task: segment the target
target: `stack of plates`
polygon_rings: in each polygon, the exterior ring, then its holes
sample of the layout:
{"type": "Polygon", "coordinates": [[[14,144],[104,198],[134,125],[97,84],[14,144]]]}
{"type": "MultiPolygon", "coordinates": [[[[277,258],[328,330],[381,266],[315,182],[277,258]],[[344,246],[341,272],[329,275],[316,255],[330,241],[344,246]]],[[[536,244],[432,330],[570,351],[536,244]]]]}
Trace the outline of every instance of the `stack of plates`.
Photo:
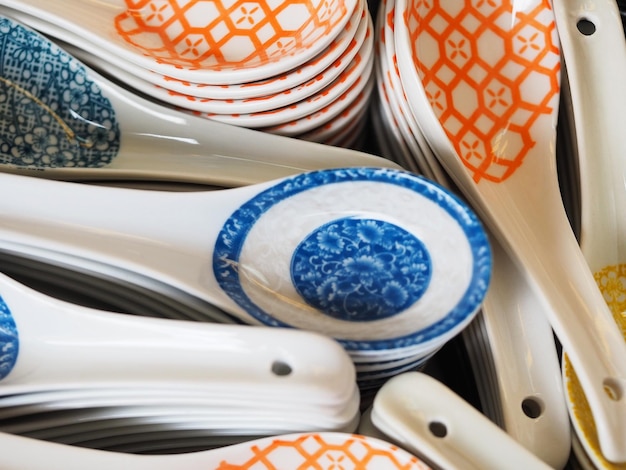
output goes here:
{"type": "Polygon", "coordinates": [[[95,11],[101,7],[90,1],[66,9],[61,5],[32,0],[25,2],[3,2],[2,13],[63,42],[63,47],[87,64],[124,85],[170,105],[221,122],[317,142],[349,147],[353,144],[365,119],[370,92],[373,88],[373,27],[366,0],[347,0],[331,3],[307,1],[291,5],[287,2],[269,5],[264,9],[239,2],[212,2],[221,10],[211,16],[202,2],[169,0],[158,7],[151,2],[131,11],[122,6],[106,10],[98,20],[99,27],[89,29],[95,11]],[[202,28],[194,26],[193,16],[205,15],[207,24],[202,28]],[[181,43],[194,43],[181,52],[181,43]],[[108,35],[104,44],[99,33],[108,35]],[[288,29],[301,22],[299,29],[288,29]],[[218,28],[220,32],[219,42],[215,37],[218,28]]]}

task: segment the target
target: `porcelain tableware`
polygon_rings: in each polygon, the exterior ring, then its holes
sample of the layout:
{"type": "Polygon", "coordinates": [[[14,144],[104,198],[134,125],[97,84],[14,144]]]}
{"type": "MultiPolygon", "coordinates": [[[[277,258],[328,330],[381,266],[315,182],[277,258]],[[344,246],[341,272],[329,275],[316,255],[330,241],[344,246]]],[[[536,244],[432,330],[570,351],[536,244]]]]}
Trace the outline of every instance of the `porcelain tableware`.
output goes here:
{"type": "Polygon", "coordinates": [[[191,89],[184,93],[155,85],[139,77],[125,65],[120,66],[113,63],[103,65],[98,57],[95,57],[81,47],[75,46],[79,41],[61,43],[62,48],[87,65],[104,75],[109,75],[126,86],[145,94],[155,99],[185,110],[228,115],[266,112],[292,105],[308,98],[320,92],[333,83],[346,80],[348,74],[346,70],[352,63],[357,54],[365,52],[361,47],[371,26],[368,21],[369,13],[361,7],[358,11],[358,27],[354,39],[348,46],[344,53],[326,69],[310,79],[296,86],[278,92],[243,98],[208,98],[191,94],[191,89]]]}
{"type": "Polygon", "coordinates": [[[274,380],[274,387],[309,387],[325,394],[319,384],[333,384],[331,394],[353,389],[354,371],[352,363],[341,347],[331,339],[306,331],[275,329],[238,325],[203,324],[132,316],[94,310],[49,297],[2,275],[0,281],[2,331],[1,394],[7,395],[15,392],[14,386],[23,391],[55,388],[98,387],[110,383],[158,384],[164,381],[180,384],[199,385],[206,381],[255,381],[261,389],[274,380]],[[306,358],[307,351],[315,351],[314,357],[306,358]],[[330,355],[325,359],[320,358],[324,353],[330,355]],[[301,347],[310,340],[309,346],[301,347]]]}
{"type": "Polygon", "coordinates": [[[372,470],[411,469],[429,469],[426,464],[411,454],[383,440],[345,433],[299,433],[260,439],[208,451],[173,455],[134,455],[84,449],[5,434],[0,435],[0,441],[14,450],[10,453],[4,453],[0,458],[0,464],[8,470],[34,470],[55,468],[56,463],[65,470],[90,468],[94,470],[122,467],[131,470],[169,468],[173,467],[187,470],[204,469],[210,466],[223,469],[236,468],[246,469],[261,465],[277,468],[291,468],[305,461],[325,466],[343,462],[358,466],[363,465],[372,470]]]}
{"type": "Polygon", "coordinates": [[[20,10],[0,5],[0,12],[4,15],[12,18],[59,41],[79,46],[85,57],[89,57],[87,63],[93,66],[114,65],[130,72],[133,76],[157,87],[183,95],[212,99],[249,99],[283,92],[317,78],[334,64],[347,49],[354,47],[357,35],[357,27],[361,27],[365,12],[363,2],[359,2],[346,26],[326,49],[305,63],[284,73],[261,80],[238,84],[216,85],[205,83],[196,83],[171,77],[155,72],[123,59],[107,50],[82,38],[76,36],[73,31],[62,28],[39,17],[30,15],[20,10]]]}
{"type": "Polygon", "coordinates": [[[250,4],[243,2],[210,2],[169,0],[165,2],[148,1],[138,5],[130,1],[89,2],[66,0],[52,4],[38,0],[19,1],[5,0],[4,5],[55,24],[126,60],[167,76],[198,83],[224,84],[249,82],[280,74],[304,63],[325,49],[346,25],[357,5],[357,0],[338,1],[329,4],[305,1],[296,3],[250,4]]]}
{"type": "Polygon", "coordinates": [[[546,469],[551,468],[521,445],[469,404],[436,379],[419,372],[410,372],[393,377],[377,393],[371,412],[371,421],[376,428],[399,444],[438,468],[451,468],[476,469],[493,468],[546,469]]]}
{"type": "MultiPolygon", "coordinates": [[[[626,339],[626,323],[621,299],[626,291],[624,287],[624,262],[623,248],[626,234],[622,210],[626,201],[623,179],[626,174],[626,149],[620,127],[613,124],[620,122],[626,102],[626,92],[613,84],[626,79],[626,43],[617,5],[604,2],[567,2],[555,1],[555,10],[567,73],[578,159],[568,164],[578,164],[580,185],[580,245],[591,270],[621,332],[626,339]],[[605,52],[610,50],[619,60],[606,60],[605,52]]],[[[577,374],[569,358],[569,352],[565,347],[563,359],[563,374],[571,420],[579,441],[597,468],[620,468],[626,464],[626,458],[618,460],[604,454],[597,432],[595,420],[577,374]]]]}
{"type": "Polygon", "coordinates": [[[227,126],[171,109],[144,99],[123,89],[91,71],[41,35],[5,17],[4,21],[3,78],[1,82],[6,98],[2,105],[5,129],[0,146],[3,157],[2,171],[11,171],[52,178],[99,179],[142,179],[179,181],[226,186],[242,185],[289,175],[308,169],[364,165],[393,166],[392,162],[374,155],[307,142],[301,142],[233,126],[227,126]],[[17,63],[10,58],[15,54],[25,54],[17,63]],[[45,73],[40,73],[39,62],[45,63],[45,73]]]}
{"type": "Polygon", "coordinates": [[[375,363],[388,354],[429,354],[464,328],[473,319],[488,286],[491,264],[489,245],[481,224],[469,208],[452,194],[428,180],[403,171],[380,168],[356,168],[313,172],[277,181],[221,191],[177,193],[88,186],[0,173],[1,189],[13,197],[0,207],[3,222],[0,232],[0,243],[30,252],[34,246],[68,260],[82,258],[157,280],[212,304],[241,321],[272,326],[290,326],[322,333],[337,339],[354,356],[368,355],[375,363]],[[31,198],[27,194],[46,194],[46,204],[42,206],[40,198],[31,198]],[[90,201],[86,208],[81,201],[90,201]]]}
{"type": "Polygon", "coordinates": [[[430,8],[401,0],[396,3],[396,46],[402,79],[414,86],[408,94],[412,111],[421,118],[424,133],[442,164],[503,245],[519,263],[542,299],[551,324],[580,375],[597,421],[603,452],[615,460],[626,460],[626,448],[622,445],[626,420],[626,401],[622,399],[626,378],[626,345],[595,282],[569,224],[560,195],[554,156],[555,122],[558,111],[560,71],[560,53],[553,12],[549,2],[537,1],[519,5],[512,3],[491,3],[471,11],[471,16],[484,18],[477,23],[489,25],[486,30],[469,28],[462,20],[470,17],[467,9],[436,3],[430,8]],[[436,23],[437,13],[450,15],[449,27],[439,39],[436,23]],[[434,37],[448,45],[443,55],[426,46],[434,37]],[[496,38],[503,47],[483,47],[485,38],[496,38]],[[445,81],[446,70],[455,70],[456,80],[445,81]],[[480,73],[479,62],[493,73],[480,73]],[[506,51],[508,60],[500,60],[499,51],[506,51]],[[499,12],[497,21],[489,14],[499,12]],[[510,77],[520,77],[508,85],[510,77]]]}

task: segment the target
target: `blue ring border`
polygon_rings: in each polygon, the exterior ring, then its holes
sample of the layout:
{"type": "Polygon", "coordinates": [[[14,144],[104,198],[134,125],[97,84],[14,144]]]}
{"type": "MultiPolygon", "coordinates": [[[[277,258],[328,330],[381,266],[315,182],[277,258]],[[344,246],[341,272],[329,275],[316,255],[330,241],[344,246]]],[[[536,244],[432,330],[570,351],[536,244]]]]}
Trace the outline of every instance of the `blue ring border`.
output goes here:
{"type": "Polygon", "coordinates": [[[470,284],[457,304],[445,317],[423,329],[397,338],[380,340],[350,340],[335,338],[347,351],[394,349],[415,346],[443,335],[478,311],[486,294],[490,282],[493,260],[487,234],[475,213],[461,199],[445,188],[427,178],[406,171],[386,168],[356,167],[312,171],[287,178],[261,192],[234,211],[221,228],[214,246],[213,261],[213,272],[220,288],[243,309],[264,325],[279,327],[294,327],[277,319],[257,306],[243,291],[236,268],[244,243],[252,227],[265,212],[282,200],[297,194],[323,185],[359,181],[378,182],[396,185],[410,190],[438,204],[460,225],[470,244],[474,262],[470,284]]]}

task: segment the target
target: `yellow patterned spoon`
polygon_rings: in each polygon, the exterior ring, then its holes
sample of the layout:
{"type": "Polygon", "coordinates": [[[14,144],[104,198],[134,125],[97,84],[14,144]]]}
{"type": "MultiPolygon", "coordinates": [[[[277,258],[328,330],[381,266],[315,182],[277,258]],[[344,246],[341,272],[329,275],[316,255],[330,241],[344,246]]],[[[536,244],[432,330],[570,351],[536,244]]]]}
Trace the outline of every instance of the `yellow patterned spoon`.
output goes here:
{"type": "MultiPolygon", "coordinates": [[[[626,79],[626,45],[617,3],[604,0],[555,0],[555,9],[570,92],[570,112],[574,120],[579,162],[581,207],[580,216],[581,233],[580,238],[581,247],[603,295],[623,336],[626,337],[626,207],[626,190],[623,183],[626,173],[626,144],[622,130],[626,107],[626,89],[621,85],[626,79]]],[[[602,452],[596,423],[579,379],[565,350],[563,361],[563,377],[572,424],[585,452],[598,468],[626,468],[626,461],[613,462],[602,452]]],[[[626,436],[622,436],[622,443],[626,448],[626,436]]]]}

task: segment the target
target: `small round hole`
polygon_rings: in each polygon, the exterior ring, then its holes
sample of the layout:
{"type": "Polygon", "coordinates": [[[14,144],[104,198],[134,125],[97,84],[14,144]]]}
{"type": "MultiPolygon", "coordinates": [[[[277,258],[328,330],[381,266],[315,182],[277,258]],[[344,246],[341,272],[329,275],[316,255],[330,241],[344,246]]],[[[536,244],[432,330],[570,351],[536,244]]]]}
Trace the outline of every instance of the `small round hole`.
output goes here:
{"type": "Polygon", "coordinates": [[[292,368],[286,363],[282,361],[275,361],[272,365],[271,369],[272,373],[273,373],[278,376],[286,376],[291,374],[292,372],[292,368]]]}
{"type": "Polygon", "coordinates": [[[607,395],[611,400],[618,401],[622,399],[624,391],[620,382],[614,379],[610,378],[604,380],[603,384],[604,390],[607,395]]]}
{"type": "Polygon", "coordinates": [[[537,398],[533,397],[528,397],[523,400],[521,405],[523,413],[528,417],[532,419],[535,419],[540,417],[543,411],[543,406],[541,402],[537,398]]]}
{"type": "Polygon", "coordinates": [[[596,28],[595,24],[591,21],[585,18],[581,18],[577,23],[577,30],[584,35],[589,36],[594,34],[596,30],[596,28]]]}
{"type": "Polygon", "coordinates": [[[436,437],[440,438],[444,438],[447,434],[447,428],[445,424],[441,422],[437,421],[434,421],[429,423],[429,429],[432,434],[436,437]]]}

